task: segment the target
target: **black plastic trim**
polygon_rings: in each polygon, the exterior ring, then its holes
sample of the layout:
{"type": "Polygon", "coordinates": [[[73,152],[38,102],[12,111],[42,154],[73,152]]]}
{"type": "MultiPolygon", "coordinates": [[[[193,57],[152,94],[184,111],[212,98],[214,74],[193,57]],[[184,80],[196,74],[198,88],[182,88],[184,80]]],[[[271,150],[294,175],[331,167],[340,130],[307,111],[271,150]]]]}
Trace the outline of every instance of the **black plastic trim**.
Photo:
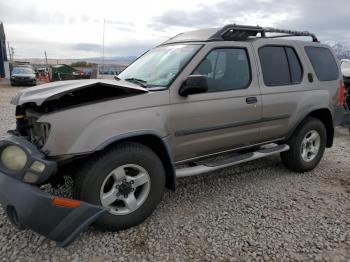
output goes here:
{"type": "Polygon", "coordinates": [[[237,127],[265,122],[284,119],[288,118],[291,116],[286,114],[286,115],[275,116],[273,117],[263,118],[255,120],[246,121],[236,122],[220,125],[213,126],[207,127],[190,129],[182,130],[175,131],[175,136],[184,136],[213,131],[224,129],[237,127]]]}
{"type": "Polygon", "coordinates": [[[92,223],[102,214],[108,212],[108,210],[100,206],[90,204],[82,201],[78,207],[72,208],[54,205],[52,201],[53,197],[35,186],[21,182],[4,174],[0,173],[0,202],[4,210],[14,210],[17,216],[16,222],[17,226],[19,225],[23,228],[28,228],[52,240],[57,242],[58,246],[64,247],[71,243],[84,229],[92,223]]]}

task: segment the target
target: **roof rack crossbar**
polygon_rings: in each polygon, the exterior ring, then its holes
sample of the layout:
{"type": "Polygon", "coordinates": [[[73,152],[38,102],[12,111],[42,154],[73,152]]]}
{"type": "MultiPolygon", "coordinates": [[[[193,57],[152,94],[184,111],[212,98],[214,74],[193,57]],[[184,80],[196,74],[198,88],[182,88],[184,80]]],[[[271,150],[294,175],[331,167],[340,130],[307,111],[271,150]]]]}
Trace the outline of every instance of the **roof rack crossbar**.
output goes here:
{"type": "MultiPolygon", "coordinates": [[[[280,29],[268,27],[266,28],[264,28],[264,32],[269,33],[279,33],[284,34],[283,37],[292,36],[309,36],[311,37],[313,42],[318,42],[318,40],[315,34],[312,33],[307,31],[300,31],[290,30],[280,29]]],[[[274,38],[279,37],[277,36],[273,36],[274,38]]]]}
{"type": "Polygon", "coordinates": [[[269,27],[252,26],[240,25],[232,24],[234,25],[226,25],[211,37],[209,38],[213,40],[218,39],[238,41],[246,39],[253,36],[257,36],[259,32],[262,38],[267,37],[265,33],[273,33],[284,34],[282,35],[269,36],[269,38],[287,37],[300,36],[310,36],[313,42],[318,42],[318,38],[314,34],[307,31],[300,31],[280,29],[269,27]]]}

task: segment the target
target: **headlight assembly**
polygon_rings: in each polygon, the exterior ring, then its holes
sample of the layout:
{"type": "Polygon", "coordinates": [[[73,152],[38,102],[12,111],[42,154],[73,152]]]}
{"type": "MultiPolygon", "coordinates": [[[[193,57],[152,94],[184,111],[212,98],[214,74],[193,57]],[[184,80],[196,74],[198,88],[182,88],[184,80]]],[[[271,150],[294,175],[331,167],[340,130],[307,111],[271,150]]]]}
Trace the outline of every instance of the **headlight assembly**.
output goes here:
{"type": "Polygon", "coordinates": [[[45,168],[45,164],[41,162],[37,161],[36,161],[31,165],[31,169],[39,173],[42,173],[43,172],[45,168]]]}
{"type": "Polygon", "coordinates": [[[12,145],[5,147],[6,148],[1,151],[1,162],[4,167],[13,172],[18,172],[22,170],[25,166],[27,162],[27,156],[24,150],[19,147],[14,145],[12,145]]]}

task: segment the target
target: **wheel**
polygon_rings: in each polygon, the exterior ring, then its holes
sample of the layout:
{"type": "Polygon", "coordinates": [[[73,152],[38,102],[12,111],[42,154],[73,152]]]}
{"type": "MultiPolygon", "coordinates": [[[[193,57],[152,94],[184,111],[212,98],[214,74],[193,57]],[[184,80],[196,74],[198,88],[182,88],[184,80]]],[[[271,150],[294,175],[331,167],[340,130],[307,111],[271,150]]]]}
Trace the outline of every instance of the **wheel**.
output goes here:
{"type": "Polygon", "coordinates": [[[291,138],[287,143],[290,147],[290,151],[282,152],[281,157],[282,161],[286,167],[294,171],[299,172],[305,172],[313,170],[317,166],[321,159],[324,153],[326,146],[326,140],[327,138],[326,129],[323,123],[319,119],[308,117],[297,129],[291,138]]]}
{"type": "Polygon", "coordinates": [[[79,170],[74,181],[73,192],[74,197],[93,204],[102,206],[109,209],[109,213],[104,214],[96,220],[95,225],[103,230],[114,231],[131,227],[144,221],[154,210],[160,201],[162,197],[165,185],[165,171],[162,163],[158,156],[149,148],[141,144],[131,142],[127,142],[112,148],[95,158],[89,163],[79,170]]]}

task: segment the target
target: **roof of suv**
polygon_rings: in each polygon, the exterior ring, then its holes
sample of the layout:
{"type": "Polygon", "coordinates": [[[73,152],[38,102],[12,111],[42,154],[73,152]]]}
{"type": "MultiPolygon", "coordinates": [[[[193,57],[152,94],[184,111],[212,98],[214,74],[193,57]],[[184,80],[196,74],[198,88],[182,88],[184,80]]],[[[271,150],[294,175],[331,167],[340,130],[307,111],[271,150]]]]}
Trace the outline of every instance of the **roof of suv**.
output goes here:
{"type": "Polygon", "coordinates": [[[307,36],[311,37],[313,42],[318,42],[317,37],[312,33],[305,31],[296,31],[256,26],[238,25],[235,24],[231,25],[227,25],[221,28],[210,28],[191,31],[179,34],[161,44],[164,45],[173,43],[190,42],[197,42],[220,41],[247,41],[252,39],[263,38],[278,38],[282,37],[307,36]],[[271,36],[267,36],[266,33],[276,34],[271,36]],[[257,35],[260,34],[260,37],[257,35]]]}

